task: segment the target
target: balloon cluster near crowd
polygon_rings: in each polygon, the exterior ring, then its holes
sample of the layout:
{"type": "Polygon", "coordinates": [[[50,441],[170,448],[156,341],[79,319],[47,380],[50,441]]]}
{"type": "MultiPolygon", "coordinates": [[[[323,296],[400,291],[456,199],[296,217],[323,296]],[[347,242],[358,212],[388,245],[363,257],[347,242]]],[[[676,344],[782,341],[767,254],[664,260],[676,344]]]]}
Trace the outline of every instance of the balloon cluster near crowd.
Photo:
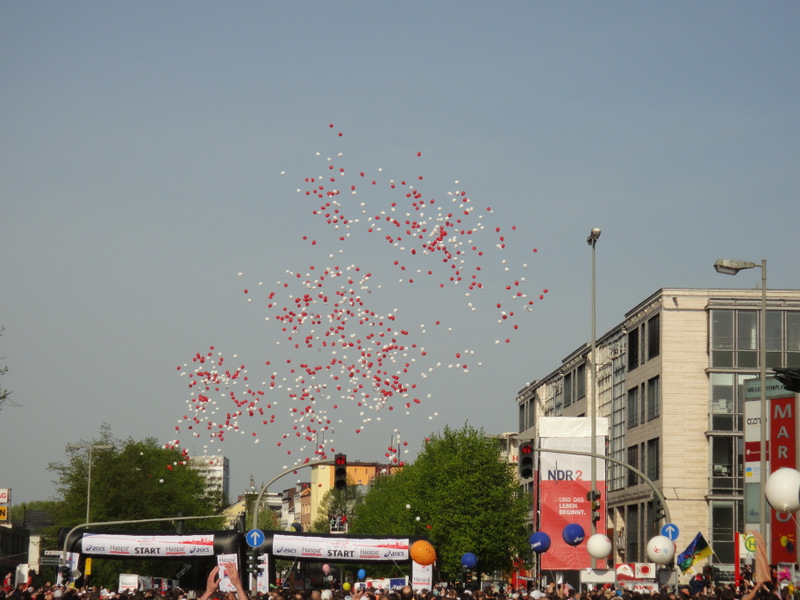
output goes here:
{"type": "MultiPolygon", "coordinates": [[[[296,466],[333,456],[337,432],[349,436],[380,425],[391,431],[391,442],[382,452],[389,463],[402,464],[408,443],[401,432],[401,417],[425,410],[429,421],[438,417],[437,400],[428,381],[434,377],[461,378],[480,368],[495,346],[509,344],[524,330],[535,303],[546,299],[547,288],[535,288],[525,275],[529,261],[538,255],[528,232],[521,231],[510,214],[504,223],[489,205],[480,203],[458,182],[444,193],[431,188],[422,151],[410,150],[407,163],[419,165],[407,175],[390,174],[388,168],[364,166],[345,157],[346,136],[331,124],[326,127],[328,152],[313,152],[313,162],[302,173],[281,172],[295,179],[297,186],[281,208],[282,215],[297,210],[306,228],[295,232],[303,264],[290,252],[265,261],[264,270],[283,260],[281,277],[265,282],[262,274],[239,272],[243,305],[231,309],[255,311],[264,328],[253,331],[259,354],[243,362],[238,353],[225,353],[215,345],[196,351],[176,369],[187,381],[188,395],[174,432],[211,444],[242,435],[256,443],[267,439],[296,466]],[[454,319],[456,311],[469,315],[468,319],[454,319]]],[[[284,221],[276,214],[268,225],[280,229],[284,221]]],[[[186,446],[177,438],[169,445],[186,446]]],[[[374,156],[361,160],[373,164],[374,156]]]]}

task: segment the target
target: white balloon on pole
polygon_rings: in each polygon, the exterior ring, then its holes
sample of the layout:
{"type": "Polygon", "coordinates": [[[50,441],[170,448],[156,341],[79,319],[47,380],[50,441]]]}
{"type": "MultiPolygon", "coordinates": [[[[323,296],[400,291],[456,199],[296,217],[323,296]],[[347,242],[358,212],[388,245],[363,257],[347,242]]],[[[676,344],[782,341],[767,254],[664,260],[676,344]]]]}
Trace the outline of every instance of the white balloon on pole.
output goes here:
{"type": "Polygon", "coordinates": [[[675,552],[675,543],[667,537],[659,535],[652,538],[648,541],[646,548],[646,555],[650,561],[659,564],[668,564],[674,558],[675,552]]]}
{"type": "Polygon", "coordinates": [[[612,544],[610,540],[606,535],[598,533],[589,537],[586,544],[587,551],[592,558],[599,559],[607,558],[612,553],[612,544]]]}
{"type": "Polygon", "coordinates": [[[772,508],[780,512],[794,513],[800,511],[800,472],[794,469],[784,467],[777,470],[768,476],[765,488],[765,493],[767,500],[772,508]]]}

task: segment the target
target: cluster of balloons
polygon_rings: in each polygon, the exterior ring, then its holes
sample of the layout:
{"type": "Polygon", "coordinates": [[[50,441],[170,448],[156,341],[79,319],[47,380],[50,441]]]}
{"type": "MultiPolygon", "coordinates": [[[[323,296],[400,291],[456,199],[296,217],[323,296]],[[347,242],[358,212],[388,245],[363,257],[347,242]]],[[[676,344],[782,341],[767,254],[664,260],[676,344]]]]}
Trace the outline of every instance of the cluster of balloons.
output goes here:
{"type": "MultiPolygon", "coordinates": [[[[664,536],[656,536],[647,543],[647,555],[649,560],[658,564],[667,564],[674,558],[675,550],[675,542],[664,536]]],[[[613,548],[611,541],[606,535],[600,533],[590,536],[586,542],[587,551],[593,559],[604,559],[610,556],[613,548]]],[[[569,545],[574,547],[578,546],[586,539],[583,527],[576,523],[569,523],[562,531],[562,539],[569,545]]],[[[529,541],[532,551],[540,554],[548,551],[551,546],[551,539],[549,535],[541,530],[530,534],[529,541]]]]}
{"type": "MultiPolygon", "coordinates": [[[[174,431],[216,443],[234,435],[246,435],[258,444],[262,435],[299,465],[334,454],[336,428],[356,433],[429,407],[428,399],[437,400],[430,382],[438,373],[467,374],[482,364],[479,348],[508,343],[522,335],[535,302],[544,300],[549,291],[526,280],[527,263],[538,251],[529,245],[531,236],[511,218],[505,221],[459,185],[459,189],[435,193],[419,171],[406,177],[391,178],[380,168],[372,172],[336,151],[327,156],[317,151],[315,162],[298,174],[297,201],[281,203],[284,209],[294,208],[311,216],[297,232],[298,250],[284,249],[280,258],[293,260],[266,282],[241,273],[243,298],[264,314],[263,355],[248,369],[241,360],[229,366],[221,352],[198,352],[175,370],[188,380],[188,398],[174,431]],[[480,336],[491,336],[470,347],[480,336]]],[[[383,453],[390,462],[402,465],[400,454],[409,452],[393,440],[383,453]]],[[[327,123],[333,149],[340,149],[342,133],[327,123]]],[[[294,218],[272,220],[277,227],[286,227],[294,218]]],[[[430,421],[439,415],[435,410],[427,414],[430,421]]]]}

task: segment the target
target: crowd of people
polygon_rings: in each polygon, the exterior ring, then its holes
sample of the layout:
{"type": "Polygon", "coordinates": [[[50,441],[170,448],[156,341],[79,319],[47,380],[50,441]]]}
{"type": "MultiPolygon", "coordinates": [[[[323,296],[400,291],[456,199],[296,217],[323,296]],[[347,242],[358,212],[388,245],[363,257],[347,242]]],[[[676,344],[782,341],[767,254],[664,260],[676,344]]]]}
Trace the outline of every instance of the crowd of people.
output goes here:
{"type": "Polygon", "coordinates": [[[567,584],[551,583],[543,589],[516,589],[490,586],[478,587],[440,584],[428,589],[414,590],[408,585],[395,589],[377,589],[356,585],[351,588],[349,584],[313,589],[291,589],[277,586],[267,593],[246,591],[239,574],[234,568],[225,573],[235,591],[225,592],[220,589],[220,568],[215,566],[209,574],[204,590],[188,590],[174,589],[163,593],[156,589],[119,592],[103,588],[66,586],[50,584],[33,585],[31,581],[10,587],[7,577],[0,592],[0,600],[799,600],[792,585],[780,587],[776,581],[753,582],[744,579],[739,585],[713,586],[700,577],[691,579],[689,585],[663,588],[656,592],[646,592],[627,589],[623,586],[606,585],[592,590],[578,590],[567,584]]]}

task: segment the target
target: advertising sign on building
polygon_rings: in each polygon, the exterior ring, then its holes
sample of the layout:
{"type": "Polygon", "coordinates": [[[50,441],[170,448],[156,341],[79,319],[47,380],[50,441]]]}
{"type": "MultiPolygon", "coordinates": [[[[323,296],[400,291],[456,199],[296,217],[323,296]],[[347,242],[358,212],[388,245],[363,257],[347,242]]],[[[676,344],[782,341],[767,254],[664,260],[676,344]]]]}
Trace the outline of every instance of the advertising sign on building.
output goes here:
{"type": "MultiPolygon", "coordinates": [[[[591,452],[591,424],[588,418],[570,417],[544,417],[539,421],[539,445],[541,449],[539,471],[539,490],[540,530],[548,534],[551,540],[550,549],[541,555],[541,568],[545,570],[578,570],[592,567],[592,559],[586,551],[585,546],[574,546],[567,543],[562,536],[565,527],[571,524],[581,525],[588,539],[591,531],[591,503],[586,496],[591,488],[592,457],[585,455],[567,454],[556,452],[560,450],[587,453],[591,452]]],[[[605,491],[605,461],[598,459],[596,463],[596,490],[605,491]]],[[[605,494],[601,493],[600,502],[600,520],[598,524],[599,531],[605,532],[605,494]]],[[[606,419],[597,419],[596,431],[604,433],[607,429],[606,419]]],[[[597,436],[596,447],[600,452],[604,447],[604,436],[597,436]]]]}
{"type": "MultiPolygon", "coordinates": [[[[797,405],[794,393],[786,390],[781,382],[774,378],[767,378],[765,390],[767,421],[762,428],[761,421],[761,399],[760,377],[745,381],[745,499],[746,525],[748,529],[758,529],[758,512],[761,500],[760,485],[760,442],[763,429],[767,443],[767,474],[783,467],[797,469],[797,405]]],[[[794,563],[798,561],[796,527],[790,514],[770,511],[772,516],[768,525],[770,532],[763,536],[768,542],[771,563],[783,562],[794,563]]]]}

